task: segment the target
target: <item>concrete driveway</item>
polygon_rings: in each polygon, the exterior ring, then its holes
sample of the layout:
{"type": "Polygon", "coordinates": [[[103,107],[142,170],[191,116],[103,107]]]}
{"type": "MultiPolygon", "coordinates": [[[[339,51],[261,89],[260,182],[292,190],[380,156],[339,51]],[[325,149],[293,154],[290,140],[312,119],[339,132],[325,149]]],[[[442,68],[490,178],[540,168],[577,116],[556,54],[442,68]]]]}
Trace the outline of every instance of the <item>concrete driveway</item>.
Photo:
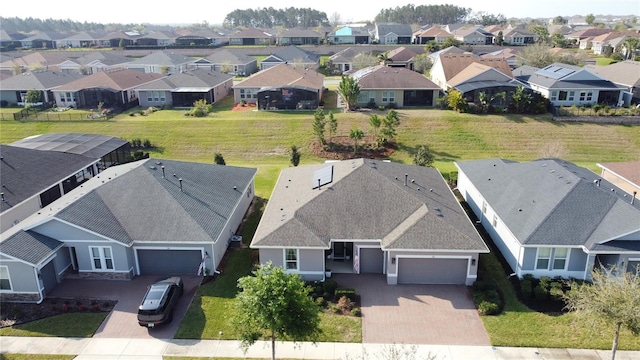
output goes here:
{"type": "Polygon", "coordinates": [[[138,276],[129,281],[113,280],[66,279],[50,293],[48,297],[84,297],[118,301],[115,307],[95,333],[93,337],[102,338],[172,339],[175,335],[176,331],[188,308],[202,279],[200,276],[182,276],[184,284],[184,292],[174,311],[173,321],[169,324],[150,329],[137,325],[137,310],[148,286],[162,276],[156,275],[148,275],[146,276],[138,276]]]}
{"type": "Polygon", "coordinates": [[[373,274],[333,274],[332,279],[336,280],[338,287],[354,288],[361,297],[361,305],[363,336],[363,343],[427,344],[432,345],[491,345],[479,315],[474,305],[469,291],[465,285],[387,285],[385,275],[373,274]]]}

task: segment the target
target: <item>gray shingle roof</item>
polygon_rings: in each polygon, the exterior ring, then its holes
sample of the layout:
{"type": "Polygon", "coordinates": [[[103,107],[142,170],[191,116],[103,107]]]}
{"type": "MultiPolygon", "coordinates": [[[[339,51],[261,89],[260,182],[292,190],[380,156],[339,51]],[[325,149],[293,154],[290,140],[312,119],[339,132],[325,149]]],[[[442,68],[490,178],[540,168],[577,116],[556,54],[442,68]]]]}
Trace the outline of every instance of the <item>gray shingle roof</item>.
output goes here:
{"type": "Polygon", "coordinates": [[[466,175],[505,225],[522,245],[583,246],[593,250],[597,245],[640,230],[640,201],[630,204],[630,196],[605,180],[600,180],[600,187],[596,182],[600,177],[589,170],[559,159],[542,159],[525,163],[518,163],[497,159],[456,162],[456,166],[466,175]]]}
{"type": "Polygon", "coordinates": [[[29,137],[10,144],[11,146],[29,149],[51,151],[82,155],[92,158],[98,159],[127,144],[126,140],[119,138],[105,135],[80,133],[49,133],[29,137]]]}
{"type": "Polygon", "coordinates": [[[233,78],[233,75],[224,74],[216,71],[212,71],[204,69],[195,69],[188,72],[182,73],[176,73],[141,86],[136,89],[141,90],[176,90],[182,88],[199,89],[203,91],[207,91],[233,78]]]}
{"type": "Polygon", "coordinates": [[[222,49],[214,52],[210,55],[204,58],[205,59],[214,64],[224,64],[226,63],[236,65],[236,64],[241,65],[249,64],[255,62],[257,62],[256,58],[249,56],[245,54],[238,54],[226,49],[222,49]]]}
{"type": "Polygon", "coordinates": [[[1,87],[3,91],[10,90],[22,91],[31,89],[42,90],[50,90],[62,85],[76,80],[85,76],[78,73],[69,73],[57,71],[35,71],[12,76],[2,80],[2,85],[1,87]]]}
{"type": "Polygon", "coordinates": [[[0,154],[2,158],[0,162],[0,172],[5,202],[0,202],[0,208],[3,212],[40,193],[98,161],[98,159],[80,155],[51,151],[41,151],[5,145],[0,145],[0,154]]]}
{"type": "Polygon", "coordinates": [[[190,57],[180,54],[169,51],[156,51],[141,58],[131,61],[128,65],[144,65],[167,66],[173,66],[185,64],[192,62],[194,59],[190,57]]]}
{"type": "Polygon", "coordinates": [[[221,233],[248,185],[252,182],[257,169],[217,165],[161,160],[160,165],[151,160],[147,160],[140,166],[104,184],[59,212],[56,217],[129,245],[133,242],[188,242],[215,241],[221,236],[229,236],[221,233]],[[165,166],[165,179],[160,166],[165,166]],[[182,192],[178,179],[182,179],[182,192]]]}
{"type": "Polygon", "coordinates": [[[369,239],[382,240],[382,249],[428,250],[460,250],[484,252],[488,250],[437,169],[370,160],[358,159],[325,164],[303,166],[283,169],[252,242],[252,247],[299,247],[328,248],[332,239],[369,239]],[[319,189],[312,189],[314,171],[333,165],[333,182],[319,189]],[[404,179],[407,173],[407,187],[404,179]]]}
{"type": "Polygon", "coordinates": [[[319,55],[309,51],[305,50],[293,45],[291,45],[277,51],[270,56],[266,58],[261,61],[263,63],[272,63],[274,62],[279,63],[283,62],[288,63],[293,63],[297,62],[304,63],[319,63],[320,57],[319,55]]]}
{"type": "Polygon", "coordinates": [[[7,255],[14,258],[19,259],[35,266],[39,265],[43,261],[53,254],[58,249],[64,245],[62,242],[40,234],[30,231],[20,231],[0,243],[0,253],[7,255]]]}

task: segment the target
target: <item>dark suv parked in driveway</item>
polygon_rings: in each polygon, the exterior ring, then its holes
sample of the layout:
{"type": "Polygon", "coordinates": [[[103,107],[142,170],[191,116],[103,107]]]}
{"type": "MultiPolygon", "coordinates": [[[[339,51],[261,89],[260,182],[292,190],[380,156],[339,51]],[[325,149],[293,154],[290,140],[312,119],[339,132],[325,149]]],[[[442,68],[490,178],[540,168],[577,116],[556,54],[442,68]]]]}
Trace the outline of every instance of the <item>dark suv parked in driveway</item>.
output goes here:
{"type": "Polygon", "coordinates": [[[171,277],[156,281],[155,283],[149,286],[145,295],[139,307],[138,314],[138,325],[152,328],[157,325],[171,322],[174,308],[183,292],[183,280],[179,277],[171,277]]]}

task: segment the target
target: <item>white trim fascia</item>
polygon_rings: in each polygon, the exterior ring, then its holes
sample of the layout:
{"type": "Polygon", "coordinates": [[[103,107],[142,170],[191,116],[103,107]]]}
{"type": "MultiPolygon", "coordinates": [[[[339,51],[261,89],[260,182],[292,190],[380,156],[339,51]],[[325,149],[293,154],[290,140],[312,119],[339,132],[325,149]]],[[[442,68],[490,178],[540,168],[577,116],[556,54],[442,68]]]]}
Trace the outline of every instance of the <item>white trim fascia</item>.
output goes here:
{"type": "MultiPolygon", "coordinates": [[[[125,244],[124,242],[111,238],[105,236],[101,234],[85,228],[74,224],[69,222],[65,220],[60,219],[54,216],[48,221],[55,219],[55,220],[72,227],[74,228],[102,238],[106,241],[114,242],[127,247],[131,247],[133,245],[131,244],[125,244]]],[[[64,242],[68,241],[85,242],[85,240],[58,240],[64,242]]]]}

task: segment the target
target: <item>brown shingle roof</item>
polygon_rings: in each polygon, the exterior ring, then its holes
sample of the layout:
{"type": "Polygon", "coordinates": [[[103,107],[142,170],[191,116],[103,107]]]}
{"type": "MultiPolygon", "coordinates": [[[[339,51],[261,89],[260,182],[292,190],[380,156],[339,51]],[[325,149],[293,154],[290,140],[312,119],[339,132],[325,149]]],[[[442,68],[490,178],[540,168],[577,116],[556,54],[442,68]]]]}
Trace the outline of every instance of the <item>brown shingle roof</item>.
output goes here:
{"type": "Polygon", "coordinates": [[[471,54],[443,54],[439,56],[444,71],[445,79],[447,82],[474,62],[483,64],[494,68],[512,78],[514,77],[509,66],[504,58],[484,58],[471,54]]]}
{"type": "Polygon", "coordinates": [[[405,47],[400,47],[390,51],[387,55],[388,58],[395,62],[407,62],[413,59],[417,54],[411,50],[410,50],[405,47]]]}
{"type": "Polygon", "coordinates": [[[267,87],[289,85],[293,85],[318,89],[323,89],[324,75],[309,69],[299,69],[291,65],[283,63],[260,71],[252,75],[235,85],[234,88],[250,88],[267,87]]]}
{"type": "Polygon", "coordinates": [[[636,161],[608,163],[599,164],[599,166],[613,172],[619,176],[624,178],[637,186],[640,186],[640,160],[636,161]]]}
{"type": "MultiPolygon", "coordinates": [[[[423,75],[414,71],[404,68],[387,67],[383,65],[379,65],[372,68],[371,71],[362,76],[358,79],[358,83],[363,90],[372,89],[440,89],[437,85],[423,75]]],[[[353,76],[357,76],[356,72],[353,76]]]]}
{"type": "Polygon", "coordinates": [[[129,89],[158,79],[167,76],[162,74],[152,73],[143,73],[135,70],[127,69],[112,70],[101,71],[61,86],[55,89],[58,91],[75,91],[90,88],[108,88],[120,91],[129,89]]]}

